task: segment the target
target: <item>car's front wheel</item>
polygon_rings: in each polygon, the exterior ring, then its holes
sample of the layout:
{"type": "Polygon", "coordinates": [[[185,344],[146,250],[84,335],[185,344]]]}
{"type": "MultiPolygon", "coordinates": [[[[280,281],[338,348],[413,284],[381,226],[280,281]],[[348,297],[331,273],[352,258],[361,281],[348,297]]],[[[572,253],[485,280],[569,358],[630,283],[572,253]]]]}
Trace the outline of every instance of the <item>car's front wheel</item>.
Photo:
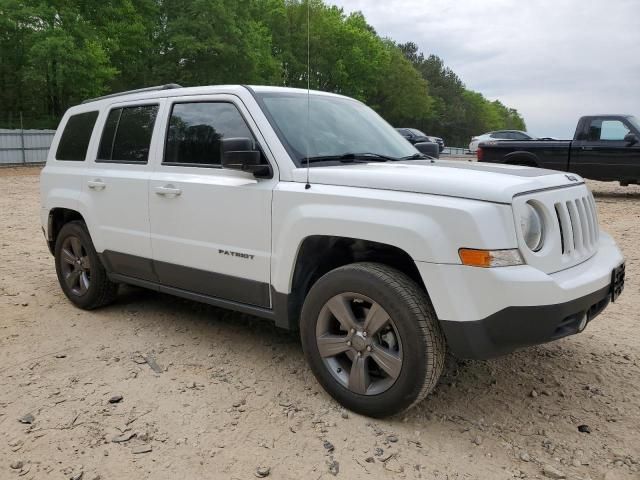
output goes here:
{"type": "Polygon", "coordinates": [[[376,417],[386,416],[408,409],[425,397],[436,385],[444,366],[445,342],[427,293],[402,272],[382,264],[370,263],[356,263],[337,268],[320,278],[312,287],[304,303],[301,318],[301,337],[305,355],[315,376],[328,393],[344,406],[358,413],[376,417]]]}
{"type": "Polygon", "coordinates": [[[87,310],[94,309],[112,302],[117,295],[118,285],[110,281],[94,247],[93,243],[84,223],[80,221],[72,221],[62,227],[56,239],[55,248],[55,255],[56,271],[61,288],[65,294],[74,305],[87,310]]]}

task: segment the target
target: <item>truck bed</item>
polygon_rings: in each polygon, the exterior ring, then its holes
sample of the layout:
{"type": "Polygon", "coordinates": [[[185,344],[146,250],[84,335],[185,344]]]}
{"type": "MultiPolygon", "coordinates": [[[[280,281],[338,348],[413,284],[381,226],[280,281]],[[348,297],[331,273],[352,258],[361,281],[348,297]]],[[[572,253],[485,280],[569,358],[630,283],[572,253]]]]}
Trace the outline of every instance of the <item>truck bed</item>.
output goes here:
{"type": "Polygon", "coordinates": [[[478,161],[494,163],[521,164],[563,171],[567,170],[569,162],[572,140],[534,140],[524,141],[498,140],[494,141],[484,142],[480,144],[480,153],[478,156],[478,161]]]}

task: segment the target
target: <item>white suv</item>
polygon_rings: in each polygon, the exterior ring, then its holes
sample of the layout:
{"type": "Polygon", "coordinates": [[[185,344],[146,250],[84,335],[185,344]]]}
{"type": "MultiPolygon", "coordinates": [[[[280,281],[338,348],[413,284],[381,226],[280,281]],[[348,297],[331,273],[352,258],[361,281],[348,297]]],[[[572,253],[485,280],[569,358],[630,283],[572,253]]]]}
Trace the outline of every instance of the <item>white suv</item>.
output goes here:
{"type": "Polygon", "coordinates": [[[438,161],[423,156],[377,114],[358,101],[333,94],[271,87],[217,86],[186,88],[170,85],[90,100],[65,112],[41,177],[42,223],[64,294],[79,308],[92,309],[114,301],[119,283],[132,284],[263,317],[286,329],[299,329],[305,355],[317,379],[332,396],[348,408],[367,415],[384,416],[411,407],[434,388],[441,373],[446,349],[460,357],[486,358],[579,332],[621,292],[624,280],[623,257],[610,236],[599,230],[593,197],[581,178],[553,171],[514,166],[438,161]]]}

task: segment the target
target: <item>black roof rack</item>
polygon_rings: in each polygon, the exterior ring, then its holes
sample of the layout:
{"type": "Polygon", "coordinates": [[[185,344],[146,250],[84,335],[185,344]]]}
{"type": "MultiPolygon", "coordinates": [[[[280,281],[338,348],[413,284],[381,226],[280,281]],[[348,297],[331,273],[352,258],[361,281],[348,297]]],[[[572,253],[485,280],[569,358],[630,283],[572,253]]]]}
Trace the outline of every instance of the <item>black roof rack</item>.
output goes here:
{"type": "Polygon", "coordinates": [[[182,86],[175,83],[168,84],[162,85],[143,88],[120,92],[97,97],[84,100],[82,104],[109,98],[121,96],[136,93],[155,91],[165,90],[178,88],[182,88],[182,86]]]}

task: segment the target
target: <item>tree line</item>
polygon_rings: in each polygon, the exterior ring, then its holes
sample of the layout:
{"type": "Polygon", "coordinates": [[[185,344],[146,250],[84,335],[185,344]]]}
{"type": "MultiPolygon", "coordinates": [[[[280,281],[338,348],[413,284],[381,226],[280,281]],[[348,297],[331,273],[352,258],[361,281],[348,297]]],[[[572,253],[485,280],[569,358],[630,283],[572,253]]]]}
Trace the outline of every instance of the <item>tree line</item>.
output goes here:
{"type": "Polygon", "coordinates": [[[0,127],[17,128],[22,114],[25,128],[53,128],[67,108],[87,98],[107,93],[166,83],[178,83],[185,86],[216,84],[263,84],[306,88],[308,81],[311,88],[344,94],[366,102],[393,125],[419,128],[430,134],[444,137],[449,145],[465,145],[472,135],[503,128],[525,129],[525,124],[518,112],[466,88],[460,78],[435,55],[425,56],[414,43],[398,44],[379,35],[359,12],[349,14],[320,0],[114,0],[99,2],[80,0],[0,0],[0,127]],[[310,62],[307,66],[307,2],[310,2],[310,62]]]}

